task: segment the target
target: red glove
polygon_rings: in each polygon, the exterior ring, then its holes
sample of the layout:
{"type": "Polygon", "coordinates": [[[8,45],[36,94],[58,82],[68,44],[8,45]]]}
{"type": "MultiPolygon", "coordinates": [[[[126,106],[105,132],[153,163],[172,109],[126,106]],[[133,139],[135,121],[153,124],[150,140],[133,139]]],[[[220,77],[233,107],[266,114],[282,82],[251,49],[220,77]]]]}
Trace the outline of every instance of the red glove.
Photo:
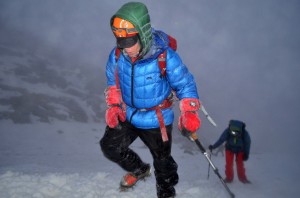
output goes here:
{"type": "Polygon", "coordinates": [[[193,133],[200,127],[201,123],[200,119],[197,112],[200,107],[200,103],[198,99],[194,98],[185,98],[181,100],[180,103],[179,107],[180,107],[181,114],[179,118],[178,127],[181,132],[183,131],[183,129],[187,130],[188,132],[193,133]]]}
{"type": "Polygon", "coordinates": [[[119,120],[123,122],[126,120],[126,115],[125,111],[124,111],[119,107],[121,106],[112,106],[106,110],[106,114],[105,117],[107,125],[111,128],[116,128],[119,124],[119,120]]]}
{"type": "Polygon", "coordinates": [[[109,86],[105,91],[106,101],[108,108],[106,111],[106,113],[105,117],[107,125],[111,128],[116,128],[119,124],[119,120],[123,122],[126,120],[126,115],[125,108],[122,107],[122,101],[121,94],[120,90],[115,87],[117,86],[109,86]]]}

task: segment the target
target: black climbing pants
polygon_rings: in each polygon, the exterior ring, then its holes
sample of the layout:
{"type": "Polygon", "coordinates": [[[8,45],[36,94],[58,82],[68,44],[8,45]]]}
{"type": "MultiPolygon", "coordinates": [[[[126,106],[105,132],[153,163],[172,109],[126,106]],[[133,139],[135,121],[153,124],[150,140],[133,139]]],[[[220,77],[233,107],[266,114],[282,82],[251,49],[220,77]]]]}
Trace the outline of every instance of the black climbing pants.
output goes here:
{"type": "Polygon", "coordinates": [[[120,166],[125,170],[129,172],[138,172],[145,164],[137,154],[128,147],[139,137],[148,148],[153,156],[153,164],[155,171],[157,194],[159,198],[174,196],[175,192],[174,186],[178,183],[177,165],[176,163],[171,155],[172,137],[172,125],[166,126],[169,141],[163,143],[161,135],[160,128],[150,129],[139,129],[135,127],[128,122],[123,122],[125,123],[121,123],[121,127],[117,129],[112,129],[107,126],[104,135],[100,141],[101,150],[106,157],[110,160],[116,163],[120,166]]]}

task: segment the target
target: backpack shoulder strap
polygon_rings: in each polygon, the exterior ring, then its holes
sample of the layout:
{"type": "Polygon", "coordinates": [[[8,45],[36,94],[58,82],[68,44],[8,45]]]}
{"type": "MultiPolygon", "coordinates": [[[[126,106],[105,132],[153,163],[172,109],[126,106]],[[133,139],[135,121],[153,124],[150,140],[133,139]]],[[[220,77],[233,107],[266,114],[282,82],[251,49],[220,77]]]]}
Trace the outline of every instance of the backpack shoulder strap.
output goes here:
{"type": "Polygon", "coordinates": [[[118,48],[116,48],[115,53],[115,57],[116,63],[117,63],[120,56],[121,50],[118,48]]]}
{"type": "Polygon", "coordinates": [[[115,55],[116,65],[115,74],[116,88],[119,89],[120,88],[118,74],[118,60],[120,56],[121,50],[118,48],[117,47],[115,51],[115,55]]]}
{"type": "MultiPolygon", "coordinates": [[[[161,76],[165,77],[166,75],[166,60],[167,50],[164,51],[164,52],[159,55],[158,59],[159,67],[161,71],[161,76]]],[[[169,40],[169,44],[168,44],[170,48],[172,48],[175,52],[177,49],[177,43],[176,39],[169,35],[167,35],[167,36],[169,40]]]]}
{"type": "Polygon", "coordinates": [[[175,52],[177,49],[177,40],[171,36],[169,34],[168,36],[169,41],[169,45],[175,52]]]}
{"type": "Polygon", "coordinates": [[[166,76],[166,56],[167,52],[166,50],[158,56],[158,61],[159,67],[161,71],[161,76],[164,77],[166,76]]]}

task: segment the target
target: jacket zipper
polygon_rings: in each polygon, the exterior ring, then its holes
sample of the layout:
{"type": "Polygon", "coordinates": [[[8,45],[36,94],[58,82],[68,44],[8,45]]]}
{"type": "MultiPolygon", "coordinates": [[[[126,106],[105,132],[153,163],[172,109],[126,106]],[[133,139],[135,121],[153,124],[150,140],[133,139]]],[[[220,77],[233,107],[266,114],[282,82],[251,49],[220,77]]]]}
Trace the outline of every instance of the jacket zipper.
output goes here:
{"type": "MultiPolygon", "coordinates": [[[[134,88],[133,90],[134,86],[134,63],[132,63],[131,66],[132,66],[131,69],[132,67],[131,78],[131,104],[133,108],[134,106],[134,96],[133,98],[134,92],[134,88]]],[[[137,113],[137,109],[135,110],[134,111],[130,117],[129,123],[130,122],[131,124],[133,116],[137,113]]]]}
{"type": "Polygon", "coordinates": [[[134,97],[133,96],[134,92],[133,87],[134,89],[134,64],[132,64],[131,80],[131,103],[133,108],[134,106],[134,97]]]}

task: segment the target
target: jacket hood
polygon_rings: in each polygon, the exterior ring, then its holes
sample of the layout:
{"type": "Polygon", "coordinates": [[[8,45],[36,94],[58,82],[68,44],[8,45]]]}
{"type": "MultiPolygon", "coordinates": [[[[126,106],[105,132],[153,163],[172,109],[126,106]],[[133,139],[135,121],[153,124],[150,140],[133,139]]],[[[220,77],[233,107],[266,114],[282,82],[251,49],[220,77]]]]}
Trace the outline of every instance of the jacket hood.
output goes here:
{"type": "Polygon", "coordinates": [[[142,47],[141,55],[144,56],[149,50],[151,46],[152,42],[152,30],[150,22],[150,18],[147,7],[142,3],[138,2],[131,2],[124,4],[112,17],[110,21],[110,25],[112,28],[113,21],[115,17],[118,17],[126,20],[132,23],[137,30],[139,35],[139,37],[142,47]]]}
{"type": "Polygon", "coordinates": [[[230,120],[229,125],[229,129],[232,131],[236,131],[243,132],[245,130],[246,124],[244,122],[237,120],[230,120]]]}

